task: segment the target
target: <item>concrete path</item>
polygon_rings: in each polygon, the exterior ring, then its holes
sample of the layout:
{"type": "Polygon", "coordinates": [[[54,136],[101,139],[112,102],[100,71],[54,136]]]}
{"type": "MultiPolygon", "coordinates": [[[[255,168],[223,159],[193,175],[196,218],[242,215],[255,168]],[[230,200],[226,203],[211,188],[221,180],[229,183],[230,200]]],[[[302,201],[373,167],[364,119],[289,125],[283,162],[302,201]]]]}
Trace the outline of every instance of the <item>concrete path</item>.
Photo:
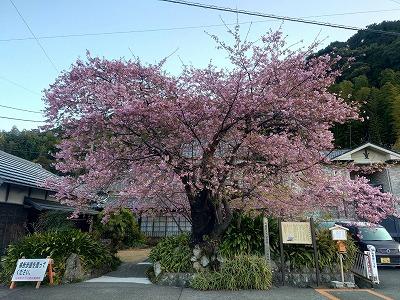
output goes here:
{"type": "Polygon", "coordinates": [[[88,283],[100,283],[98,282],[107,283],[134,283],[147,284],[151,284],[151,283],[145,274],[146,269],[151,265],[151,263],[145,262],[136,263],[132,262],[123,262],[118,268],[117,270],[106,274],[106,275],[98,278],[94,278],[86,281],[88,283]]]}

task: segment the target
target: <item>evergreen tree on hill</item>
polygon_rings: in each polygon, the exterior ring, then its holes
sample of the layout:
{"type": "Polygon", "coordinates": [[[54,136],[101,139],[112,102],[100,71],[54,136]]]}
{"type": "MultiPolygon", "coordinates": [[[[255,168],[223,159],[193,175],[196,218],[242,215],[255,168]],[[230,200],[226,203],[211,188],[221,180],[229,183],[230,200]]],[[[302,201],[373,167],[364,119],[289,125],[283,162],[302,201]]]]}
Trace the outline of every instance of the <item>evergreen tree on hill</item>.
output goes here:
{"type": "MultiPolygon", "coordinates": [[[[317,55],[329,53],[342,56],[344,64],[347,58],[355,58],[346,66],[342,66],[344,71],[336,84],[331,87],[332,91],[339,93],[350,101],[357,101],[361,105],[364,122],[354,121],[341,125],[335,126],[333,130],[337,146],[343,148],[351,148],[366,142],[370,142],[400,150],[400,36],[363,31],[359,31],[345,42],[334,42],[324,49],[318,52],[317,55]]],[[[379,24],[371,24],[368,28],[384,31],[400,32],[400,21],[386,21],[379,24]]]]}

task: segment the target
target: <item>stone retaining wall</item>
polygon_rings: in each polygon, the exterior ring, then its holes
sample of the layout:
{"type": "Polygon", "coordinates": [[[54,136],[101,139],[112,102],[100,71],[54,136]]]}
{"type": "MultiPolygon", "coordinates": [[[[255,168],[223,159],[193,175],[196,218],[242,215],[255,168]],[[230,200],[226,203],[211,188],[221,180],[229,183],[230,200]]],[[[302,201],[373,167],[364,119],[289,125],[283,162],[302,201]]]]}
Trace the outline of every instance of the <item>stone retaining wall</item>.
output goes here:
{"type": "MultiPolygon", "coordinates": [[[[285,273],[285,285],[290,286],[306,288],[307,287],[315,287],[317,284],[316,275],[315,271],[305,272],[297,272],[293,271],[285,273]]],[[[338,280],[336,281],[341,281],[341,277],[340,273],[333,273],[320,272],[320,284],[323,285],[329,286],[331,281],[338,280]]],[[[276,270],[273,274],[273,285],[281,285],[282,277],[281,272],[276,272],[276,270]]],[[[354,278],[353,274],[349,272],[344,274],[345,281],[354,283],[354,278]]]]}
{"type": "MultiPolygon", "coordinates": [[[[305,272],[301,273],[292,271],[292,272],[285,273],[285,285],[297,287],[301,288],[314,287],[317,285],[315,271],[305,272]]],[[[167,286],[190,287],[190,280],[194,277],[195,273],[162,273],[157,278],[157,284],[167,286]]],[[[320,284],[322,285],[329,286],[331,281],[336,280],[341,281],[341,277],[339,273],[331,273],[322,272],[320,275],[320,284]]],[[[273,284],[277,286],[281,285],[281,272],[273,272],[273,284]]],[[[345,273],[345,281],[354,283],[354,277],[352,273],[345,273]]]]}

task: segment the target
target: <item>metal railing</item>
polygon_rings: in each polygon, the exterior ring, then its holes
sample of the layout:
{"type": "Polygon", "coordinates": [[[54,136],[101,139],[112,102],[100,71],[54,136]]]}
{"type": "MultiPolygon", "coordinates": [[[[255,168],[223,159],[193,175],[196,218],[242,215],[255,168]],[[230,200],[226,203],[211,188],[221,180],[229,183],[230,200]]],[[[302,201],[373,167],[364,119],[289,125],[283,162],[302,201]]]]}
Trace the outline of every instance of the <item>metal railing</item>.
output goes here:
{"type": "Polygon", "coordinates": [[[354,274],[359,276],[366,280],[370,281],[370,282],[375,284],[379,284],[379,279],[377,270],[376,265],[375,253],[371,253],[370,251],[361,252],[357,251],[359,252],[356,252],[354,264],[351,270],[354,274]]]}

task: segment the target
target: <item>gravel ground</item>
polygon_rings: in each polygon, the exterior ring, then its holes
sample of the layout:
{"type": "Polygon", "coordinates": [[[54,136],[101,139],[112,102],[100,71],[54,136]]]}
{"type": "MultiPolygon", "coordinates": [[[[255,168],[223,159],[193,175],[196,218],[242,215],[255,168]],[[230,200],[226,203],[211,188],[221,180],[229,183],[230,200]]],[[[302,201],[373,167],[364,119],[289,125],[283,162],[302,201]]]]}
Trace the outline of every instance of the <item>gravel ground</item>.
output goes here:
{"type": "Polygon", "coordinates": [[[149,253],[151,249],[150,248],[146,248],[144,249],[132,249],[122,250],[118,251],[117,255],[121,260],[123,262],[130,262],[134,263],[141,262],[145,261],[148,257],[149,253]]]}

